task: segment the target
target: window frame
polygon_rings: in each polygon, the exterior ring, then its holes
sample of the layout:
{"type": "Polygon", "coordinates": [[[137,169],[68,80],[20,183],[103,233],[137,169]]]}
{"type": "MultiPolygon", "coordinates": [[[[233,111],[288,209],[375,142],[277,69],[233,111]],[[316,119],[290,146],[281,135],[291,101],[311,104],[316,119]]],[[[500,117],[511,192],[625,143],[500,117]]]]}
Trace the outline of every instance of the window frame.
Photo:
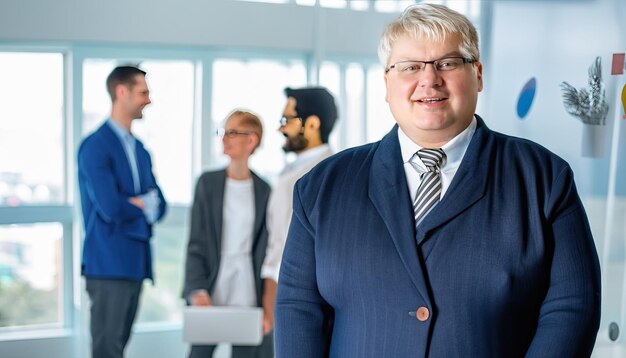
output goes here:
{"type": "Polygon", "coordinates": [[[62,250],[61,255],[63,259],[59,269],[61,270],[61,297],[62,317],[58,327],[54,324],[14,326],[0,328],[0,341],[36,338],[64,337],[69,335],[74,324],[75,314],[72,304],[74,288],[73,273],[75,269],[74,264],[74,247],[73,208],[71,204],[73,197],[73,180],[69,174],[73,164],[67,160],[72,151],[70,111],[71,99],[68,95],[68,68],[71,50],[69,46],[41,44],[2,44],[0,48],[1,53],[40,53],[61,54],[63,63],[62,67],[63,85],[63,107],[61,128],[62,132],[63,170],[63,201],[57,205],[53,203],[41,205],[26,204],[16,207],[0,206],[0,225],[23,224],[58,223],[62,225],[62,250]]]}

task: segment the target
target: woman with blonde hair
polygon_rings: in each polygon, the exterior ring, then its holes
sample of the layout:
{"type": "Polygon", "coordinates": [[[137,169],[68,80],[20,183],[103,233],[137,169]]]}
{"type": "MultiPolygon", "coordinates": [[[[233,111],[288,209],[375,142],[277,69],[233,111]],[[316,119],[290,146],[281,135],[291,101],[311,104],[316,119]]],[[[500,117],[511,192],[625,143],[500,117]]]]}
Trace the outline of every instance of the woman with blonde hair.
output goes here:
{"type": "MultiPolygon", "coordinates": [[[[183,296],[191,306],[228,306],[261,307],[263,285],[260,278],[260,268],[265,256],[267,243],[266,218],[266,209],[270,188],[266,182],[249,169],[248,160],[261,142],[263,131],[262,123],[257,115],[247,111],[235,110],[228,116],[224,127],[217,132],[222,137],[224,154],[231,160],[225,169],[203,173],[197,182],[191,214],[190,233],[186,256],[183,296]]],[[[260,346],[233,346],[232,358],[258,358],[273,357],[272,335],[266,334],[260,346]]],[[[189,358],[212,357],[215,345],[192,345],[189,358]]]]}

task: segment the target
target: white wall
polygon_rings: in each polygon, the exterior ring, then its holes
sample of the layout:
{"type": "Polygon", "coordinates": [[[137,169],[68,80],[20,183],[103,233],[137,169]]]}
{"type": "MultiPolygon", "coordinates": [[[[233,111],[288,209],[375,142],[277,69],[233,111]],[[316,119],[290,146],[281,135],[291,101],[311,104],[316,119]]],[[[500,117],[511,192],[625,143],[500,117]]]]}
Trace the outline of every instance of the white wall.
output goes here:
{"type": "Polygon", "coordinates": [[[595,1],[554,2],[532,1],[500,1],[494,3],[492,29],[491,57],[485,73],[486,91],[489,97],[486,114],[488,123],[493,129],[535,140],[568,160],[576,172],[579,189],[585,194],[606,195],[607,180],[596,180],[597,170],[606,172],[608,168],[608,155],[600,158],[582,158],[581,153],[582,123],[565,111],[562,101],[560,83],[566,81],[576,87],[587,87],[587,71],[597,55],[602,57],[603,78],[607,87],[607,100],[612,104],[603,137],[605,154],[609,153],[611,136],[609,132],[615,107],[613,79],[610,75],[610,65],[613,52],[626,52],[626,44],[623,36],[624,26],[615,15],[620,0],[599,0],[595,1]],[[537,90],[534,103],[527,117],[523,120],[518,119],[516,113],[517,98],[523,86],[532,76],[537,78],[537,90]]]}

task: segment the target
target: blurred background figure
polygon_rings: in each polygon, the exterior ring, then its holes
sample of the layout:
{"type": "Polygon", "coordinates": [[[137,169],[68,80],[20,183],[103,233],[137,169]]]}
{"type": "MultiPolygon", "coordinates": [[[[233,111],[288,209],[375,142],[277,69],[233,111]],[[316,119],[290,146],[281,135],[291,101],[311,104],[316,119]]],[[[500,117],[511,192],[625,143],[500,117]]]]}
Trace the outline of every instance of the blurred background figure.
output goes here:
{"type": "Polygon", "coordinates": [[[83,140],[78,153],[79,182],[85,232],[85,237],[81,270],[86,279],[86,288],[91,301],[91,316],[92,354],[94,358],[121,358],[131,333],[131,328],[135,319],[144,278],[153,279],[150,240],[152,236],[152,225],[163,217],[166,209],[166,202],[153,174],[151,157],[141,142],[132,135],[131,126],[134,120],[143,117],[143,109],[151,102],[144,71],[132,66],[115,67],[108,77],[106,82],[112,105],[110,117],[93,133],[83,140]]]}
{"type": "MultiPolygon", "coordinates": [[[[263,130],[261,121],[255,114],[240,110],[236,110],[228,116],[224,128],[217,131],[223,137],[223,153],[231,159],[226,169],[204,173],[197,182],[191,214],[190,233],[186,256],[183,296],[191,306],[242,306],[246,307],[261,306],[263,285],[259,275],[267,247],[266,208],[270,192],[269,185],[249,169],[248,160],[262,140],[263,130]]],[[[258,358],[273,357],[273,342],[268,330],[260,346],[233,346],[232,358],[258,358]]],[[[211,357],[216,347],[212,345],[192,345],[190,353],[190,358],[211,357]]]]}
{"type": "Polygon", "coordinates": [[[286,139],[282,149],[287,153],[292,152],[297,154],[296,160],[285,167],[279,177],[272,193],[268,206],[268,246],[267,255],[263,264],[261,275],[264,280],[264,290],[263,305],[265,312],[264,330],[268,331],[273,328],[274,306],[277,288],[279,268],[292,214],[293,188],[297,180],[321,161],[334,153],[327,142],[338,115],[334,97],[325,87],[307,87],[298,89],[286,88],[285,93],[287,99],[280,122],[279,130],[286,139]]]}

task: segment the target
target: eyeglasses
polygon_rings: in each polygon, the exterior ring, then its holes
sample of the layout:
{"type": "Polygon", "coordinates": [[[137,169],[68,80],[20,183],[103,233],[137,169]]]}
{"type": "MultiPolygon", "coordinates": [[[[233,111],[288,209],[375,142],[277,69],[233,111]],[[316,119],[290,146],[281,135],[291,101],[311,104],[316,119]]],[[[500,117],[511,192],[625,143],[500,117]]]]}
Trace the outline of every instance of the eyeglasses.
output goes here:
{"type": "Polygon", "coordinates": [[[253,133],[254,132],[246,131],[238,131],[233,129],[229,129],[219,128],[216,131],[216,135],[220,137],[224,137],[225,136],[229,138],[233,138],[237,136],[249,135],[253,133]]]}
{"type": "Polygon", "coordinates": [[[425,70],[427,64],[431,64],[437,72],[446,72],[453,71],[462,67],[464,64],[477,62],[477,60],[461,57],[448,57],[431,61],[419,61],[415,60],[405,61],[401,61],[394,64],[385,69],[385,73],[388,73],[391,69],[395,69],[399,76],[403,78],[410,78],[425,70]]]}
{"type": "Polygon", "coordinates": [[[292,116],[282,116],[280,120],[279,121],[280,125],[283,126],[287,125],[290,120],[295,119],[299,119],[302,123],[302,119],[300,116],[294,115],[290,115],[292,116]]]}

